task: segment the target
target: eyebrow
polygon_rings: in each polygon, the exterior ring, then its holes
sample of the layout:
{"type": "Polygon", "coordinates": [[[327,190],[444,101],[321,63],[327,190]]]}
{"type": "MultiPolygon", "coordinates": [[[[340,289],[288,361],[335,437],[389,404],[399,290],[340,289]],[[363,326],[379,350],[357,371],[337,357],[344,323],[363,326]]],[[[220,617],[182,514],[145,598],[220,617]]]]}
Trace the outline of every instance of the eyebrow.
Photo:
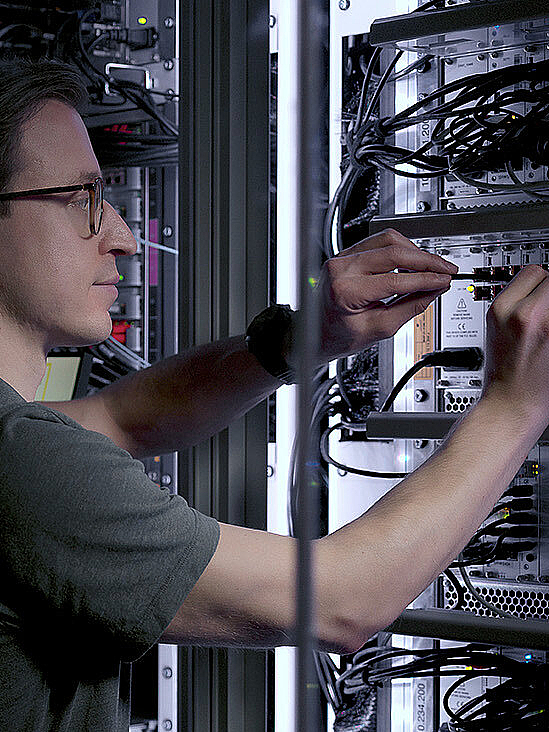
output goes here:
{"type": "Polygon", "coordinates": [[[92,171],[86,170],[80,172],[76,174],[73,180],[66,183],[66,185],[76,185],[94,181],[97,177],[103,178],[103,172],[95,170],[92,171]]]}

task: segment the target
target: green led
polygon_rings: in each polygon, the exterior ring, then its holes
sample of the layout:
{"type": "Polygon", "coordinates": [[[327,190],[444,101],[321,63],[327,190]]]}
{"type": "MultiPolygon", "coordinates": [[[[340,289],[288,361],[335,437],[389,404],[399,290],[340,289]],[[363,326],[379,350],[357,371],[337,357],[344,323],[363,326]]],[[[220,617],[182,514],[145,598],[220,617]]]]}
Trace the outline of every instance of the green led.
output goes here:
{"type": "Polygon", "coordinates": [[[147,17],[141,16],[137,18],[137,20],[138,24],[143,25],[145,25],[148,21],[147,17]]]}
{"type": "Polygon", "coordinates": [[[120,274],[119,276],[119,280],[120,282],[124,280],[124,275],[120,274]]]}
{"type": "Polygon", "coordinates": [[[308,279],[308,283],[314,288],[317,284],[318,283],[318,279],[312,276],[311,275],[308,279]]]}

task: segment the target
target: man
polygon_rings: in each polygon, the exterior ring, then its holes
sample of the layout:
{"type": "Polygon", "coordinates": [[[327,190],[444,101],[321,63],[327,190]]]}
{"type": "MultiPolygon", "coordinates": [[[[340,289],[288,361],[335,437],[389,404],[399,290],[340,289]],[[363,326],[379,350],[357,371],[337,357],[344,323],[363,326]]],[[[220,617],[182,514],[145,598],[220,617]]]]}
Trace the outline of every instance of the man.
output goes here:
{"type": "MultiPolygon", "coordinates": [[[[135,253],[135,243],[127,226],[107,202],[100,228],[87,207],[94,202],[87,190],[44,193],[44,189],[92,183],[102,175],[78,111],[77,75],[57,64],[11,64],[0,66],[0,158],[3,162],[0,199],[6,208],[0,221],[0,511],[2,585],[0,589],[0,727],[12,730],[128,730],[127,688],[121,670],[156,642],[229,646],[267,647],[292,644],[295,636],[295,541],[288,537],[217,523],[148,481],[137,458],[181,448],[205,439],[259,402],[281,385],[246,348],[244,334],[194,349],[132,375],[89,398],[47,406],[32,401],[44,370],[46,353],[54,346],[96,343],[110,335],[109,308],[115,299],[116,257],[135,253]]],[[[459,553],[516,473],[549,421],[549,277],[539,266],[525,267],[496,299],[489,310],[484,396],[462,419],[436,453],[359,519],[314,543],[317,638],[323,650],[352,651],[393,620],[459,553]]],[[[318,290],[322,315],[321,357],[324,362],[356,351],[390,335],[448,288],[457,267],[421,250],[392,230],[365,240],[323,265],[318,290]],[[390,308],[379,301],[397,292],[406,296],[390,308]]]]}

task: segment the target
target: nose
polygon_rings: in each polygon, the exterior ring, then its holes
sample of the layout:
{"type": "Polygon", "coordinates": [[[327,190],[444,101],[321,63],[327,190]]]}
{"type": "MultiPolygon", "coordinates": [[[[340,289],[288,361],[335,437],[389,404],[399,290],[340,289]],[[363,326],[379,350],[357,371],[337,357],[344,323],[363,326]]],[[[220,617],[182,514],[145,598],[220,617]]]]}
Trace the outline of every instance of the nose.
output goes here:
{"type": "Polygon", "coordinates": [[[104,200],[104,208],[102,225],[99,235],[100,242],[99,245],[101,253],[105,253],[109,252],[117,256],[128,255],[134,255],[137,250],[137,243],[130,229],[123,219],[116,211],[110,203],[104,200]]]}

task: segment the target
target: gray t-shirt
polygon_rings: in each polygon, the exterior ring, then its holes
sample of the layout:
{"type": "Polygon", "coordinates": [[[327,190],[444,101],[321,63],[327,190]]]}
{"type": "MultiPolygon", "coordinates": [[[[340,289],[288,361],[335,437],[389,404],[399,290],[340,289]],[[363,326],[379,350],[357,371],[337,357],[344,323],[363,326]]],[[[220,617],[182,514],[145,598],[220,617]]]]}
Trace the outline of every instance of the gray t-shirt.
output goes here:
{"type": "Polygon", "coordinates": [[[219,535],[218,523],[189,507],[183,498],[156,486],[144,473],[144,465],[103,435],[85,429],[69,417],[40,404],[27,403],[13,388],[0,379],[0,729],[12,732],[128,732],[130,664],[156,643],[214,554],[219,535]]]}

